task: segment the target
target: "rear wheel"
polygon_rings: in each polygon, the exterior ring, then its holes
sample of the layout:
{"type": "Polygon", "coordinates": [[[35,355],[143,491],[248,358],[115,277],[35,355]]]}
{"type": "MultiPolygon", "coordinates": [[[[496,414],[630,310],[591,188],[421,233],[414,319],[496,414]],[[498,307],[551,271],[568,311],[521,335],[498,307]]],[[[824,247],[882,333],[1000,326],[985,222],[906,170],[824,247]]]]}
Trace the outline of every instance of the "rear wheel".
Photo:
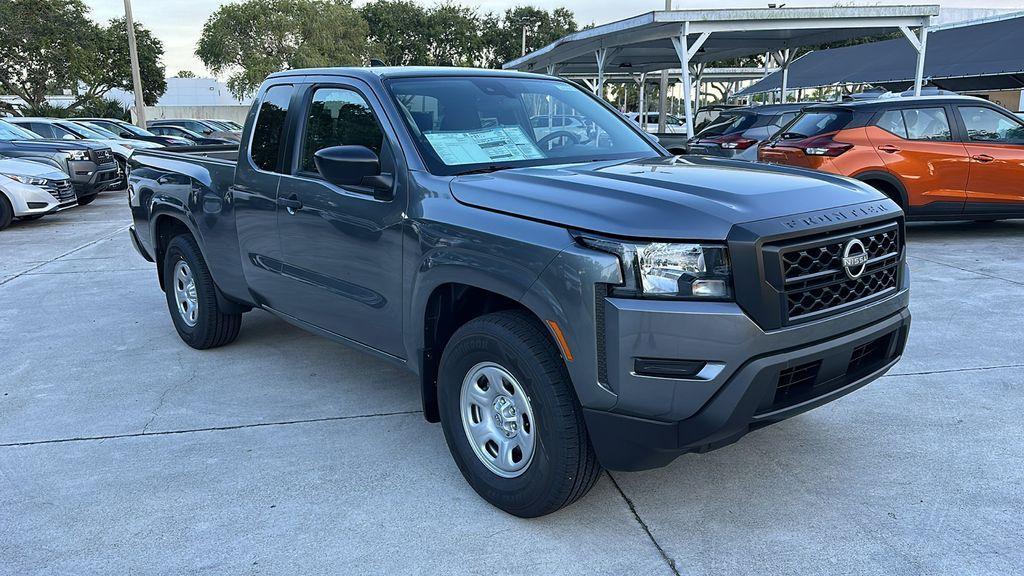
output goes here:
{"type": "Polygon", "coordinates": [[[519,517],[537,517],[553,512],[579,499],[593,487],[601,471],[587,433],[581,410],[562,360],[552,341],[531,315],[518,311],[506,311],[486,315],[466,323],[454,334],[443,352],[439,372],[439,397],[442,425],[449,448],[462,474],[478,494],[494,506],[519,517]]]}
{"type": "Polygon", "coordinates": [[[239,334],[242,314],[226,314],[219,309],[214,282],[195,240],[189,235],[179,235],[171,240],[166,251],[163,268],[165,293],[172,320],[179,335],[186,344],[197,349],[207,349],[222,346],[233,342],[239,334]]]}
{"type": "Polygon", "coordinates": [[[0,194],[0,230],[7,228],[10,224],[13,218],[13,207],[4,194],[0,194]]]}

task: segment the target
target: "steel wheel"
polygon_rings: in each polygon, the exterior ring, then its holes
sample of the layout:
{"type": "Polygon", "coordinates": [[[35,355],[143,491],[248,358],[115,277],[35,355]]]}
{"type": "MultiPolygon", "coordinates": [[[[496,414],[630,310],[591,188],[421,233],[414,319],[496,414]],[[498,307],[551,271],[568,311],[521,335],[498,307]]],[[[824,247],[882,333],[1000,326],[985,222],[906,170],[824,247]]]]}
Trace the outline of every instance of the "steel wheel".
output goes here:
{"type": "Polygon", "coordinates": [[[465,433],[477,457],[492,473],[505,478],[513,478],[522,474],[528,467],[535,452],[537,432],[536,423],[529,399],[525,391],[508,370],[493,362],[485,362],[476,365],[470,370],[463,381],[460,396],[460,412],[465,433]]]}
{"type": "Polygon", "coordinates": [[[175,301],[181,318],[188,326],[193,327],[197,324],[199,312],[198,297],[195,281],[190,266],[183,260],[179,260],[175,265],[173,276],[175,301]]]}

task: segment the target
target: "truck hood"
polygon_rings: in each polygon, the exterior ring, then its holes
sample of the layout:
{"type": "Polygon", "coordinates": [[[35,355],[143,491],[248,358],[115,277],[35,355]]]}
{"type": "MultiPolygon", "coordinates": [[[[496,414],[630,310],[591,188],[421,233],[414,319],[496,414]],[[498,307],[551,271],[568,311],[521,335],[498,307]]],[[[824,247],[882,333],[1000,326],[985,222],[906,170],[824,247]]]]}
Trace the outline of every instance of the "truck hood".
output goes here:
{"type": "Polygon", "coordinates": [[[460,176],[453,179],[450,186],[455,198],[465,204],[569,227],[617,236],[638,238],[716,240],[725,239],[733,225],[885,199],[884,195],[863,184],[841,177],[798,169],[703,157],[678,157],[510,169],[487,174],[460,176]]]}

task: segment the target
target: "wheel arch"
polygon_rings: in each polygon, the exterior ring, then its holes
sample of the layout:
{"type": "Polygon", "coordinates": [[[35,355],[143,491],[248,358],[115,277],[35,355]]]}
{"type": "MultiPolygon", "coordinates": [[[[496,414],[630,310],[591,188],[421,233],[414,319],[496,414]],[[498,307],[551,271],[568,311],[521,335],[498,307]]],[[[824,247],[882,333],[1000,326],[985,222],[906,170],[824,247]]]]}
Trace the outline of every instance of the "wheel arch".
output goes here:
{"type": "Polygon", "coordinates": [[[854,175],[853,178],[865,183],[874,187],[888,196],[898,204],[906,213],[910,207],[908,193],[906,188],[898,177],[887,171],[873,170],[869,170],[854,175]],[[882,183],[881,188],[874,183],[882,183]]]}

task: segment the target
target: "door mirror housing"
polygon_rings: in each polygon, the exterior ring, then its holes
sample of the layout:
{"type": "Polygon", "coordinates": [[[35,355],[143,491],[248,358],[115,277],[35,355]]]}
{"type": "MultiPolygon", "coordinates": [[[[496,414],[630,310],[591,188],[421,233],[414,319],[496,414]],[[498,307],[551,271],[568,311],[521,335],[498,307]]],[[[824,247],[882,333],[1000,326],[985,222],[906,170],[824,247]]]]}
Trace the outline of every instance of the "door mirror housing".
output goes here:
{"type": "Polygon", "coordinates": [[[341,187],[363,187],[372,189],[375,199],[390,200],[392,196],[393,179],[391,175],[381,174],[380,160],[376,153],[364,146],[352,145],[341,145],[321,149],[314,153],[314,162],[319,172],[328,182],[341,187]]]}

